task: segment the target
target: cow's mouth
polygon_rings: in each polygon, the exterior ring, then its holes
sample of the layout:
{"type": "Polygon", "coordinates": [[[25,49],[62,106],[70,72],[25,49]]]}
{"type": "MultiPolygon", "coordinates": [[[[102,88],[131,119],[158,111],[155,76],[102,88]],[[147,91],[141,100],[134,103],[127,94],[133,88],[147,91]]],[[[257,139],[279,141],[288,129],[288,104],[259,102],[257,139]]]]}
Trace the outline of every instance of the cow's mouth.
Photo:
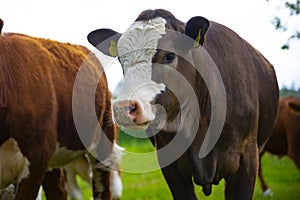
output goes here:
{"type": "Polygon", "coordinates": [[[147,122],[137,123],[136,124],[136,125],[141,127],[145,127],[149,125],[150,121],[145,121],[147,122]]]}
{"type": "Polygon", "coordinates": [[[140,123],[135,122],[126,124],[121,124],[117,123],[120,128],[126,130],[146,130],[148,127],[150,123],[150,121],[146,121],[144,122],[138,122],[140,123]]]}

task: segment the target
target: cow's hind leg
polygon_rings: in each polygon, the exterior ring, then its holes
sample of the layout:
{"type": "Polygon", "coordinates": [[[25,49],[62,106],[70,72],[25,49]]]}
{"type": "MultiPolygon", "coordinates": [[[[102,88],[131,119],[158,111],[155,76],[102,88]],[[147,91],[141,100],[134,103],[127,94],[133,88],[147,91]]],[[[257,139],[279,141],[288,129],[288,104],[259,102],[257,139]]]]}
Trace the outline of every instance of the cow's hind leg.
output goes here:
{"type": "Polygon", "coordinates": [[[65,175],[62,168],[54,168],[47,172],[42,185],[45,192],[46,199],[49,200],[67,200],[68,195],[67,190],[66,180],[65,175]]]}
{"type": "Polygon", "coordinates": [[[226,178],[225,193],[225,198],[228,200],[241,200],[239,199],[247,200],[251,200],[253,196],[253,194],[258,167],[258,151],[256,143],[255,142],[251,144],[248,144],[246,148],[245,147],[245,151],[241,156],[240,161],[240,165],[238,171],[230,177],[226,178]]]}
{"type": "Polygon", "coordinates": [[[30,149],[33,151],[28,153],[29,154],[25,153],[24,154],[28,159],[30,164],[29,169],[29,176],[26,178],[22,180],[20,184],[18,184],[16,194],[15,200],[34,200],[37,196],[44,177],[46,173],[48,166],[48,161],[51,158],[47,156],[42,154],[44,150],[38,149],[39,150],[34,149],[30,149]],[[35,157],[31,155],[32,152],[34,152],[35,157]],[[48,157],[47,159],[43,159],[43,156],[48,157]]]}
{"type": "Polygon", "coordinates": [[[298,169],[300,170],[300,137],[300,129],[298,133],[297,130],[292,130],[295,132],[287,132],[288,138],[288,153],[289,157],[293,160],[298,169]]]}

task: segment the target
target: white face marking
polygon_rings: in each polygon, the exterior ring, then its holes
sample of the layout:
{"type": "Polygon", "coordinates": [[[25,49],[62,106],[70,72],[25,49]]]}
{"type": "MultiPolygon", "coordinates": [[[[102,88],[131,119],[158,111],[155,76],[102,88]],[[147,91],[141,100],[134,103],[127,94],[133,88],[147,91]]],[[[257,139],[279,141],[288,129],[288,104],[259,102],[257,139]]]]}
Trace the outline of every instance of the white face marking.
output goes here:
{"type": "Polygon", "coordinates": [[[160,92],[165,90],[165,85],[156,83],[151,80],[152,70],[152,57],[155,55],[159,40],[166,34],[165,28],[166,20],[160,17],[147,21],[140,21],[133,23],[121,37],[118,42],[118,52],[120,61],[124,71],[124,82],[123,87],[118,97],[113,103],[123,100],[136,100],[141,106],[143,113],[142,112],[143,117],[149,121],[153,120],[155,116],[154,115],[150,103],[160,92]]]}
{"type": "Polygon", "coordinates": [[[13,138],[10,138],[4,142],[0,147],[0,189],[6,188],[8,186],[12,183],[18,183],[29,175],[29,166],[30,164],[28,160],[21,152],[19,147],[17,143],[13,138]]]}

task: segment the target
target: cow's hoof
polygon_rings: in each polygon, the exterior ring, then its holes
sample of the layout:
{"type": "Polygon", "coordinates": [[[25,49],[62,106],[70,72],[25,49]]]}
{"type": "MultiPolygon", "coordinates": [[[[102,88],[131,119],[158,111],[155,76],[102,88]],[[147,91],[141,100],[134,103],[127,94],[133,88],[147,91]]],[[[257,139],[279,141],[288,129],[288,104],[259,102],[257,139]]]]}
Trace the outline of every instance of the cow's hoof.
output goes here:
{"type": "Polygon", "coordinates": [[[269,196],[269,197],[273,196],[273,193],[269,187],[268,189],[263,192],[263,196],[265,197],[269,196]]]}

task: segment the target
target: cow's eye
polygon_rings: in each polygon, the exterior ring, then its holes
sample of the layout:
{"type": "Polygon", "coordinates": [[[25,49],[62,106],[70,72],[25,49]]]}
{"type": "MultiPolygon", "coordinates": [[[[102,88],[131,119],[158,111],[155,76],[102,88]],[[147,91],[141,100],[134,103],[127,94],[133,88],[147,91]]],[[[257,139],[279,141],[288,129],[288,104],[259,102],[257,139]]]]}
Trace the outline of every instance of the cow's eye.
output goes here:
{"type": "Polygon", "coordinates": [[[172,53],[171,52],[167,53],[163,58],[162,57],[161,64],[169,64],[173,62],[175,58],[175,53],[172,53]]]}

